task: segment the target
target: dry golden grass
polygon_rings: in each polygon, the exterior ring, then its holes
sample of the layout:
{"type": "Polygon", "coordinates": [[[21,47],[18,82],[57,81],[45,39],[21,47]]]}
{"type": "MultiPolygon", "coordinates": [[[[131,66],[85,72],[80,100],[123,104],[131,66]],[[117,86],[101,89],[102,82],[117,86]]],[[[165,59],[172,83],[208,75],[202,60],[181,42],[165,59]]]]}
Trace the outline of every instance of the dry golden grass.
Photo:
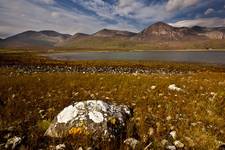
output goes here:
{"type": "Polygon", "coordinates": [[[149,141],[153,141],[152,148],[157,149],[162,149],[161,140],[166,139],[171,130],[175,130],[178,134],[178,138],[187,148],[202,149],[215,149],[219,146],[220,142],[225,142],[225,117],[225,73],[203,70],[190,74],[188,73],[180,75],[160,74],[117,74],[97,73],[93,74],[71,73],[43,73],[21,74],[17,74],[16,70],[0,68],[0,98],[4,103],[0,110],[0,130],[12,126],[16,126],[18,131],[22,135],[26,132],[28,137],[27,145],[34,149],[44,145],[39,143],[44,133],[43,128],[46,128],[47,120],[52,120],[56,114],[60,112],[64,107],[75,101],[94,99],[99,99],[112,102],[127,104],[134,107],[134,122],[137,127],[137,133],[144,146],[149,145],[149,141]],[[168,85],[175,84],[184,90],[179,92],[168,90],[168,85]],[[147,132],[153,129],[153,135],[147,132]],[[157,87],[151,90],[151,86],[157,87]]]}

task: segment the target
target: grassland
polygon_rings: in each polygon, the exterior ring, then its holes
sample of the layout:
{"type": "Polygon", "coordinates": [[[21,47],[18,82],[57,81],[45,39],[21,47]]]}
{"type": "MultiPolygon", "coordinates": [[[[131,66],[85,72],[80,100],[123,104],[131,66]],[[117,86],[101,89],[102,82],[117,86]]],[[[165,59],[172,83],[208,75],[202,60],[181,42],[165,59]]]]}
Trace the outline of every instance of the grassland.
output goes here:
{"type": "MultiPolygon", "coordinates": [[[[223,68],[192,64],[183,64],[152,62],[106,62],[102,61],[70,62],[66,62],[54,61],[43,58],[37,57],[33,54],[5,54],[0,56],[0,102],[0,131],[2,137],[4,131],[10,127],[13,127],[13,132],[23,138],[23,149],[50,149],[48,145],[56,145],[61,143],[65,143],[68,149],[74,149],[88,142],[72,142],[67,139],[55,140],[46,139],[43,135],[50,121],[66,106],[75,101],[93,99],[97,99],[129,105],[134,108],[134,113],[133,124],[137,127],[136,136],[141,142],[143,146],[147,146],[152,141],[151,149],[163,149],[162,140],[167,139],[171,131],[177,131],[177,139],[183,143],[187,149],[216,149],[224,142],[225,136],[225,72],[223,68]],[[56,65],[69,66],[84,66],[82,67],[95,66],[133,67],[153,69],[154,68],[163,68],[169,72],[147,73],[116,73],[104,72],[100,73],[74,72],[37,72],[32,70],[28,73],[18,72],[17,68],[6,67],[4,66],[17,64],[24,65],[33,65],[52,66],[56,65]],[[167,88],[170,84],[174,84],[184,90],[180,91],[172,91],[167,88]],[[173,70],[179,71],[174,75],[173,70]]],[[[92,143],[93,148],[98,143],[92,143]]],[[[104,145],[100,148],[105,148],[104,145]]]]}

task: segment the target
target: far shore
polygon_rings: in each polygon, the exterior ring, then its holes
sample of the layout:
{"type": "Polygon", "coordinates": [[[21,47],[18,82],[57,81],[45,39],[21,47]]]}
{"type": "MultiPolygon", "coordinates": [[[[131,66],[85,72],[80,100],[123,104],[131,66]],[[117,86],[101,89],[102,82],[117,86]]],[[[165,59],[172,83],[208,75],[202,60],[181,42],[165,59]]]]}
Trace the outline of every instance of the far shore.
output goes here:
{"type": "Polygon", "coordinates": [[[83,52],[143,52],[147,51],[146,52],[150,51],[155,52],[224,52],[225,50],[225,49],[154,49],[156,50],[152,49],[146,50],[145,49],[141,50],[137,49],[122,49],[118,50],[114,49],[110,49],[100,50],[96,49],[89,50],[91,49],[84,49],[64,50],[51,49],[45,50],[29,50],[11,49],[13,50],[7,49],[0,49],[0,53],[21,53],[25,52],[36,53],[66,53],[83,52]]]}

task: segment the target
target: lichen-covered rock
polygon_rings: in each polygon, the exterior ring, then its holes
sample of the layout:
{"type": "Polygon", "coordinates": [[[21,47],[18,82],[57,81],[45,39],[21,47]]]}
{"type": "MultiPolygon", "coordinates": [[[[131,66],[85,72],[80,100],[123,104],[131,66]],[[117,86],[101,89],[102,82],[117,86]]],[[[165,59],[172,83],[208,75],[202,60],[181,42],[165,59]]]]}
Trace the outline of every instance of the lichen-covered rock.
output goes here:
{"type": "Polygon", "coordinates": [[[129,107],[124,105],[118,105],[104,102],[100,100],[89,100],[87,101],[76,102],[69,106],[65,108],[58,114],[50,125],[45,134],[47,136],[61,138],[68,136],[93,136],[97,138],[102,138],[106,139],[115,137],[121,135],[125,128],[127,120],[132,116],[131,111],[129,107]]]}

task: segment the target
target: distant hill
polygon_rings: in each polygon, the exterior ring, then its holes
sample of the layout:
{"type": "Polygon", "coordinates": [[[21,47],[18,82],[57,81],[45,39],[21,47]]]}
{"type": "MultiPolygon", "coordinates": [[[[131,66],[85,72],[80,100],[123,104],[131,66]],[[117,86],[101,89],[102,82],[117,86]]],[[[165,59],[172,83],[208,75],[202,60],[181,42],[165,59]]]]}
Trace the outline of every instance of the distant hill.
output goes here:
{"type": "Polygon", "coordinates": [[[137,34],[132,32],[126,31],[114,30],[104,29],[102,30],[101,30],[93,34],[93,36],[98,37],[119,37],[123,38],[124,36],[124,38],[131,37],[136,35],[137,34]]]}
{"type": "Polygon", "coordinates": [[[37,32],[35,31],[27,31],[7,38],[2,40],[0,43],[0,47],[4,48],[21,49],[37,49],[42,48],[54,48],[56,44],[60,43],[67,39],[71,37],[72,36],[67,34],[63,34],[53,31],[46,30],[44,31],[37,32]]]}
{"type": "Polygon", "coordinates": [[[208,49],[212,48],[219,49],[225,49],[225,27],[220,27],[212,28],[196,26],[190,28],[186,27],[174,27],[165,23],[161,22],[156,23],[151,25],[139,33],[135,33],[127,31],[113,30],[107,29],[103,29],[93,34],[77,33],[72,36],[67,34],[63,34],[53,31],[42,31],[38,32],[34,31],[27,31],[5,39],[0,42],[0,48],[7,48],[34,49],[56,49],[54,50],[62,49],[66,50],[87,49],[112,49],[116,50],[125,49],[208,49]]]}

